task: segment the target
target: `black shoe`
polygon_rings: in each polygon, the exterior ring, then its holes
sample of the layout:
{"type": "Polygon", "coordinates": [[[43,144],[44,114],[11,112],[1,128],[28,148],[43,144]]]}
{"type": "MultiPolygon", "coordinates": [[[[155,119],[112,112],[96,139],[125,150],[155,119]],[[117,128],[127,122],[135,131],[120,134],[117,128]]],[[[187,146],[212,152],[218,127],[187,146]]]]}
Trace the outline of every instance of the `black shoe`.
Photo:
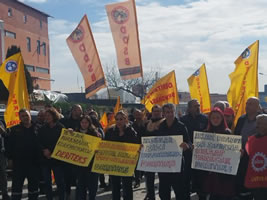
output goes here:
{"type": "Polygon", "coordinates": [[[140,187],[140,183],[135,183],[134,186],[134,188],[139,188],[140,187]]]}
{"type": "Polygon", "coordinates": [[[4,200],[10,200],[11,199],[8,194],[4,194],[2,195],[3,199],[4,200]]]}
{"type": "Polygon", "coordinates": [[[99,187],[102,188],[106,188],[108,186],[104,183],[102,184],[100,184],[99,187]]]}

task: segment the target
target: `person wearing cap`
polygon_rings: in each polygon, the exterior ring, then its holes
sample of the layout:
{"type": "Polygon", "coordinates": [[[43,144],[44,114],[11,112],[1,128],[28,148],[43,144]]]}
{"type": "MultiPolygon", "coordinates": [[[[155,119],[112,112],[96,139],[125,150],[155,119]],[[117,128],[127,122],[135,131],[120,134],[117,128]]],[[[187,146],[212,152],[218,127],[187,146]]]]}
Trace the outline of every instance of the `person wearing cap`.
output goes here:
{"type": "Polygon", "coordinates": [[[230,129],[232,128],[234,120],[234,110],[230,107],[226,107],[228,108],[225,108],[224,112],[224,116],[227,124],[230,129]]]}

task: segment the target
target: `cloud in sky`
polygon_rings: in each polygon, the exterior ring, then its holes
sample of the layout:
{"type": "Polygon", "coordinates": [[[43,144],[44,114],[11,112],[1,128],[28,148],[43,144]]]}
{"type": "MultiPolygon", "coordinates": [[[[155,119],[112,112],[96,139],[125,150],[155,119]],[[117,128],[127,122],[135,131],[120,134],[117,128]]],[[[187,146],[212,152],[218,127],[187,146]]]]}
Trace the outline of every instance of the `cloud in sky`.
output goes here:
{"type": "MultiPolygon", "coordinates": [[[[263,0],[254,0],[253,2],[248,0],[238,1],[226,0],[222,1],[212,0],[205,1],[201,0],[192,2],[188,0],[186,4],[172,5],[164,5],[158,2],[146,1],[146,3],[137,4],[137,8],[141,49],[144,72],[154,65],[160,66],[162,70],[159,74],[164,75],[175,68],[177,78],[178,90],[183,91],[188,91],[187,78],[198,68],[204,63],[206,63],[210,89],[211,92],[226,93],[229,87],[230,83],[228,76],[234,69],[234,62],[244,49],[256,40],[260,39],[259,71],[267,74],[267,69],[264,69],[264,64],[267,63],[267,18],[263,17],[267,11],[267,2],[263,0]]],[[[65,92],[80,91],[78,86],[83,85],[82,77],[74,60],[66,44],[65,40],[79,22],[68,22],[63,20],[51,19],[49,26],[51,53],[51,70],[52,78],[56,80],[51,89],[64,91],[65,92]],[[79,80],[77,84],[77,76],[79,80]]],[[[103,15],[100,15],[99,19],[91,25],[102,64],[114,62],[116,59],[115,49],[107,18],[103,7],[103,15]]],[[[264,77],[259,76],[260,90],[264,82],[264,77]]],[[[90,22],[90,16],[88,13],[88,18],[90,22]]]]}
{"type": "Polygon", "coordinates": [[[49,0],[18,0],[24,3],[45,3],[49,0]]]}

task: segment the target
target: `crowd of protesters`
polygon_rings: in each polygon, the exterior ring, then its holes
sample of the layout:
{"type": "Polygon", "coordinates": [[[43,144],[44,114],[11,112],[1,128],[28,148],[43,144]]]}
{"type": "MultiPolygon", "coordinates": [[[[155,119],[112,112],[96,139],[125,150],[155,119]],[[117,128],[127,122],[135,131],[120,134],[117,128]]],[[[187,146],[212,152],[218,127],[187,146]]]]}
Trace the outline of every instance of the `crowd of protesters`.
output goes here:
{"type": "MultiPolygon", "coordinates": [[[[179,145],[183,150],[181,173],[158,173],[159,183],[159,197],[163,200],[171,200],[171,190],[173,189],[177,200],[189,200],[192,193],[197,193],[200,200],[267,200],[267,188],[250,189],[245,187],[244,183],[250,157],[246,151],[245,146],[250,137],[255,137],[258,141],[262,138],[267,136],[267,115],[261,112],[259,101],[256,97],[252,97],[247,100],[246,107],[246,114],[240,117],[234,128],[234,112],[227,102],[220,101],[215,104],[208,115],[202,114],[200,110],[200,103],[194,99],[189,101],[186,115],[177,117],[175,106],[171,104],[166,104],[162,106],[154,105],[151,114],[138,109],[133,109],[132,116],[128,116],[125,111],[121,110],[115,114],[115,124],[109,127],[104,131],[99,121],[98,113],[93,110],[83,113],[81,106],[77,104],[72,107],[69,117],[64,117],[54,108],[49,106],[39,112],[36,122],[32,122],[30,112],[22,108],[19,112],[21,123],[7,131],[1,122],[0,127],[1,148],[0,157],[0,188],[3,200],[20,200],[22,196],[22,188],[26,177],[28,181],[28,200],[37,200],[40,191],[44,192],[48,200],[53,200],[51,170],[57,187],[57,193],[59,200],[66,200],[71,199],[71,186],[76,185],[75,200],[95,200],[100,180],[100,187],[111,187],[113,200],[121,200],[121,194],[124,200],[133,200],[133,187],[139,187],[141,179],[145,175],[146,189],[146,195],[145,200],[155,200],[155,173],[136,171],[133,177],[110,176],[107,184],[104,175],[91,172],[92,162],[86,167],[79,167],[51,158],[52,153],[60,136],[62,128],[102,138],[103,140],[121,142],[141,144],[141,137],[183,135],[183,142],[179,145]],[[229,175],[192,169],[191,164],[194,145],[193,137],[194,131],[199,131],[213,133],[242,135],[242,142],[241,157],[237,175],[229,175]],[[12,170],[12,182],[11,197],[8,196],[6,171],[7,159],[12,170]]],[[[108,119],[112,118],[113,113],[108,113],[108,119]]]]}

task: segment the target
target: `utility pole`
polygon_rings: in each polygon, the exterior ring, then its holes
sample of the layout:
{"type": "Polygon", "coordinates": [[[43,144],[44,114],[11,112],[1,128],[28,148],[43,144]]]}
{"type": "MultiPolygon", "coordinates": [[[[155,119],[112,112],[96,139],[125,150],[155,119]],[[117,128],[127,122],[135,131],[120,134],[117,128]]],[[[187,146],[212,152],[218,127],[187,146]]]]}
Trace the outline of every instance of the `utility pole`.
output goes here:
{"type": "Polygon", "coordinates": [[[4,28],[4,21],[0,20],[0,63],[3,63],[5,59],[5,48],[4,33],[5,35],[4,28]]]}

